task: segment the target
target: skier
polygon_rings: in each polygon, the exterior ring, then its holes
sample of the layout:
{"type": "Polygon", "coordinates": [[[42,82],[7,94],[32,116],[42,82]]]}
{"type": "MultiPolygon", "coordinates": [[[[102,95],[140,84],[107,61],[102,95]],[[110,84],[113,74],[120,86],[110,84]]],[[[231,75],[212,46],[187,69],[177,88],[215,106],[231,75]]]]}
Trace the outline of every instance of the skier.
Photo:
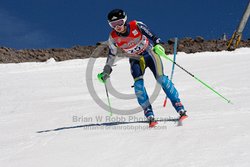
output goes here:
{"type": "Polygon", "coordinates": [[[134,20],[130,22],[127,22],[127,15],[123,10],[119,9],[115,9],[110,11],[108,15],[108,22],[112,29],[109,38],[109,52],[106,63],[104,67],[103,72],[98,74],[98,78],[104,83],[110,75],[112,71],[112,67],[117,52],[117,48],[121,49],[130,55],[129,61],[130,63],[131,71],[134,81],[134,90],[137,97],[138,102],[144,111],[145,116],[149,122],[149,127],[153,127],[158,124],[154,117],[154,113],[147,94],[146,90],[144,86],[144,81],[143,76],[147,67],[149,67],[158,83],[161,85],[164,91],[171,102],[176,111],[180,114],[180,118],[184,116],[186,117],[186,111],[179,98],[178,92],[173,84],[163,72],[163,65],[161,61],[160,56],[153,52],[153,46],[160,44],[165,44],[156,35],[152,33],[144,23],[134,20]]]}

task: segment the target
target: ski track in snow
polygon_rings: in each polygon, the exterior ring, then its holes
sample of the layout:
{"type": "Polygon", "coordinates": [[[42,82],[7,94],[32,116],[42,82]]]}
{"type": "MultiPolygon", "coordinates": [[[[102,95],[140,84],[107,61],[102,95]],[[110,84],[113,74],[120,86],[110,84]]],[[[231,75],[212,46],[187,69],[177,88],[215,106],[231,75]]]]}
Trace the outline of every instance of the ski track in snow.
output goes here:
{"type": "MultiPolygon", "coordinates": [[[[159,128],[149,129],[143,118],[143,112],[132,115],[114,115],[110,117],[108,112],[98,106],[91,97],[86,85],[86,70],[89,59],[60,62],[51,61],[41,63],[0,64],[0,166],[9,167],[29,167],[34,166],[38,167],[51,166],[69,167],[96,166],[132,166],[163,166],[180,167],[184,166],[193,167],[223,167],[246,167],[250,166],[249,158],[250,154],[250,133],[249,129],[250,108],[248,104],[250,100],[249,74],[250,48],[242,48],[232,52],[206,52],[193,54],[177,53],[177,63],[204,81],[233,102],[233,105],[229,104],[199,83],[176,66],[173,81],[180,94],[183,103],[188,111],[189,118],[184,121],[183,126],[177,127],[177,123],[172,120],[178,116],[168,101],[166,109],[162,107],[164,96],[163,90],[153,104],[156,117],[168,120],[159,122],[159,128]],[[73,117],[82,118],[75,122],[73,117]],[[100,117],[103,121],[97,121],[96,117],[100,117]]],[[[133,83],[127,59],[122,59],[116,63],[111,76],[111,83],[117,91],[133,96],[133,89],[130,87],[133,83]]],[[[96,74],[101,71],[106,60],[105,58],[98,58],[94,67],[93,76],[95,90],[100,98],[107,103],[104,86],[97,81],[96,74]]],[[[117,99],[111,95],[111,103],[114,108],[130,109],[138,106],[136,99],[127,100],[117,99]]],[[[148,94],[153,93],[155,81],[149,69],[147,69],[144,79],[148,94]]],[[[163,60],[165,74],[170,74],[172,66],[170,62],[163,60]]]]}

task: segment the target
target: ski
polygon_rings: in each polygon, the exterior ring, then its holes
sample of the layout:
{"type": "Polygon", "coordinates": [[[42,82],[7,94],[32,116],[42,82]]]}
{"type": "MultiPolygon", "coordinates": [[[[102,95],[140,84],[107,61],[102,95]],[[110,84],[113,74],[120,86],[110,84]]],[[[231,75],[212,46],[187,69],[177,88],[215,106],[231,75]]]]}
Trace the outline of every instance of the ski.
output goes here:
{"type": "Polygon", "coordinates": [[[182,115],[184,116],[180,116],[180,118],[179,118],[177,126],[183,126],[183,121],[189,117],[186,115],[182,115]]]}
{"type": "Polygon", "coordinates": [[[157,121],[153,121],[149,123],[149,128],[151,128],[155,127],[158,123],[157,121]]]}

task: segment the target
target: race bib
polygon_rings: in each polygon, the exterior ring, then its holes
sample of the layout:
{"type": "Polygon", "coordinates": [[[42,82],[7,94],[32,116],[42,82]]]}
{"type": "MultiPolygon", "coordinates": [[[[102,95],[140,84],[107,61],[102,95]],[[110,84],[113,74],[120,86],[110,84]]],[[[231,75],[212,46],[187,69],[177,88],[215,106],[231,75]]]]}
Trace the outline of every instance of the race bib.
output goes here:
{"type": "Polygon", "coordinates": [[[148,46],[149,41],[148,40],[144,35],[143,35],[141,40],[134,46],[130,48],[129,48],[124,49],[126,48],[122,49],[129,54],[139,54],[143,52],[148,46]]]}

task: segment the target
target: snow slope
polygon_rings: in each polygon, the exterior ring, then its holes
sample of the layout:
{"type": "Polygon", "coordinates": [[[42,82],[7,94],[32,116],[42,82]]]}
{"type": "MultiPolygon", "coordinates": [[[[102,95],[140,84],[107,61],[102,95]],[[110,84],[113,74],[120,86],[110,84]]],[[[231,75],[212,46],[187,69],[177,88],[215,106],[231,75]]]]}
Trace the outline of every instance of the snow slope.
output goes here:
{"type": "MultiPolygon", "coordinates": [[[[44,63],[0,64],[0,166],[9,167],[56,167],[109,166],[107,167],[120,166],[163,166],[180,167],[184,166],[205,167],[223,167],[246,167],[250,166],[249,158],[250,154],[250,109],[249,105],[250,97],[249,75],[250,71],[250,48],[243,48],[232,52],[224,52],[190,54],[178,53],[177,62],[185,68],[209,84],[219,92],[231,100],[234,104],[229,104],[196,81],[191,77],[176,67],[174,82],[180,93],[183,103],[188,111],[189,118],[184,122],[184,126],[178,128],[172,118],[178,117],[169,102],[166,108],[162,107],[164,96],[162,91],[154,102],[153,107],[158,118],[163,120],[156,129],[149,129],[144,121],[143,112],[132,115],[119,115],[113,114],[112,118],[109,113],[97,105],[90,95],[86,83],[86,70],[89,59],[60,62],[49,61],[44,63]]],[[[133,90],[130,86],[134,83],[130,74],[128,59],[122,59],[116,63],[112,74],[111,81],[115,89],[129,96],[133,96],[133,90]]],[[[105,62],[105,58],[98,58],[92,75],[96,92],[103,102],[107,103],[104,86],[98,82],[95,77],[102,69],[105,62]]],[[[111,95],[111,103],[114,108],[127,109],[132,109],[138,106],[136,99],[125,100],[116,98],[111,95]]],[[[148,68],[145,77],[147,90],[149,94],[153,93],[155,82],[153,76],[148,68]]],[[[165,65],[165,73],[170,74],[171,62],[163,61],[165,65]]]]}

